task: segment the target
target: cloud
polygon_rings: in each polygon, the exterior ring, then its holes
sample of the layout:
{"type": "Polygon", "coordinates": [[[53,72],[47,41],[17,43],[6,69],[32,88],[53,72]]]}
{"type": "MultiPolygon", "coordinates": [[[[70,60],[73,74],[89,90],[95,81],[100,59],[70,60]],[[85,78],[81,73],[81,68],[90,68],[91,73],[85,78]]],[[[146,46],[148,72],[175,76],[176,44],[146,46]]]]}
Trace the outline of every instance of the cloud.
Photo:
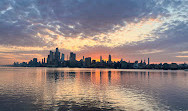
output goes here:
{"type": "Polygon", "coordinates": [[[71,37],[66,37],[62,34],[64,33],[59,33],[59,34],[52,30],[46,29],[41,33],[38,33],[37,36],[46,40],[43,40],[49,44],[52,40],[54,44],[60,48],[64,48],[69,50],[78,51],[83,50],[87,47],[85,46],[103,46],[113,48],[121,46],[125,44],[131,44],[132,42],[136,42],[140,41],[144,42],[144,40],[147,41],[152,41],[156,39],[156,37],[152,37],[151,33],[153,29],[160,26],[161,24],[160,20],[156,19],[146,19],[148,20],[144,20],[137,23],[133,23],[129,24],[124,27],[122,27],[118,30],[113,32],[106,33],[102,33],[98,35],[87,37],[89,38],[84,38],[83,39],[82,34],[78,35],[76,38],[69,36],[71,37]]]}
{"type": "MultiPolygon", "coordinates": [[[[108,52],[112,52],[124,56],[142,56],[143,53],[137,53],[144,50],[149,55],[153,56],[157,54],[152,52],[160,51],[161,56],[166,56],[165,53],[170,54],[174,57],[177,52],[187,51],[188,35],[187,31],[188,29],[188,14],[187,16],[188,9],[188,0],[156,0],[158,1],[150,0],[54,0],[0,0],[0,41],[1,47],[8,47],[7,51],[14,47],[18,47],[14,50],[21,52],[21,50],[26,51],[26,50],[32,52],[40,49],[40,51],[48,50],[57,47],[66,51],[77,51],[77,53],[90,50],[97,51],[104,49],[109,50],[108,52]]],[[[1,51],[6,52],[6,49],[1,51]]]]}
{"type": "Polygon", "coordinates": [[[178,53],[184,54],[188,54],[188,51],[183,51],[181,52],[178,53]]]}
{"type": "MultiPolygon", "coordinates": [[[[3,41],[2,45],[3,44],[30,46],[32,45],[35,46],[47,45],[43,39],[36,37],[38,32],[42,32],[41,30],[46,28],[53,31],[58,34],[62,34],[66,37],[76,37],[82,33],[82,38],[88,38],[91,36],[99,35],[103,33],[107,33],[115,31],[125,26],[130,23],[135,22],[139,22],[144,19],[153,18],[159,17],[157,16],[162,14],[166,11],[154,2],[146,0],[117,0],[119,1],[113,0],[101,0],[103,1],[94,0],[90,1],[86,0],[56,0],[55,2],[51,0],[39,0],[41,1],[33,0],[27,0],[29,1],[21,0],[12,0],[8,1],[2,0],[0,4],[3,5],[6,1],[6,6],[1,11],[0,19],[1,25],[1,32],[5,32],[0,36],[1,41],[3,41]],[[158,8],[154,10],[153,7],[158,8]],[[12,41],[9,39],[15,39],[12,41]],[[30,43],[26,42],[30,40],[30,43]]],[[[51,38],[56,39],[56,36],[51,38]]],[[[51,46],[55,44],[50,44],[51,46]]]]}
{"type": "Polygon", "coordinates": [[[188,56],[177,56],[175,57],[184,58],[188,58],[188,56]]]}
{"type": "Polygon", "coordinates": [[[160,50],[152,49],[150,50],[140,50],[139,53],[143,54],[147,54],[160,53],[164,51],[162,50],[160,50]]]}

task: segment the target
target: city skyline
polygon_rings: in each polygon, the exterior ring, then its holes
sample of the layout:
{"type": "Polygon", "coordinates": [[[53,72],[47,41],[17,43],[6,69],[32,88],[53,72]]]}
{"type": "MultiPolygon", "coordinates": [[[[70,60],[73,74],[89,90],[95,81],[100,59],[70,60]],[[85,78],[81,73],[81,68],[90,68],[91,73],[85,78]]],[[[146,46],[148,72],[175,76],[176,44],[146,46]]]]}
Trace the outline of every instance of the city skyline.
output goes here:
{"type": "Polygon", "coordinates": [[[0,96],[0,111],[60,111],[116,111],[155,111],[188,110],[188,12],[188,0],[0,0],[0,96]]]}
{"type": "Polygon", "coordinates": [[[173,62],[180,63],[188,62],[188,14],[187,16],[188,8],[188,1],[186,0],[123,0],[91,0],[93,1],[85,0],[56,0],[55,2],[50,0],[43,1],[31,0],[1,0],[0,5],[0,65],[6,65],[11,64],[15,61],[23,62],[28,61],[35,57],[41,59],[48,54],[48,51],[58,47],[61,52],[64,52],[66,60],[69,52],[73,52],[77,54],[77,58],[81,59],[83,54],[84,56],[99,60],[101,55],[104,59],[108,60],[108,55],[112,54],[114,62],[120,60],[121,58],[132,61],[151,58],[153,63],[169,63],[173,62]]]}
{"type": "Polygon", "coordinates": [[[76,53],[70,52],[70,53],[69,57],[67,54],[67,60],[65,60],[65,56],[63,52],[62,54],[57,47],[55,50],[55,51],[50,50],[48,55],[47,58],[45,57],[41,60],[36,59],[38,58],[34,58],[28,62],[25,62],[27,61],[21,63],[17,62],[15,62],[10,66],[19,67],[68,67],[87,68],[105,68],[124,69],[162,69],[167,70],[172,69],[170,70],[186,69],[188,68],[188,64],[184,63],[183,64],[171,63],[172,64],[164,63],[156,64],[151,63],[150,58],[145,59],[140,61],[136,60],[133,62],[127,61],[122,59],[119,61],[112,61],[112,57],[109,53],[108,59],[107,61],[102,58],[102,56],[100,56],[100,61],[95,60],[90,57],[85,57],[83,54],[83,58],[79,60],[76,59],[76,53]]]}
{"type": "MultiPolygon", "coordinates": [[[[103,59],[105,58],[101,55],[98,55],[98,58],[97,59],[87,56],[82,55],[82,58],[76,58],[76,53],[72,52],[70,52],[70,53],[66,55],[57,48],[56,49],[55,51],[51,50],[49,50],[49,54],[45,57],[45,56],[41,58],[34,57],[33,59],[37,59],[38,62],[42,63],[45,62],[43,63],[48,63],[48,59],[50,62],[50,60],[52,61],[54,55],[54,58],[58,58],[60,59],[55,61],[68,61],[73,60],[77,61],[84,60],[88,58],[92,59],[90,60],[93,61],[91,60],[96,60],[96,62],[100,62],[102,61],[109,62],[107,61],[113,62],[124,61],[129,62],[133,62],[138,61],[142,62],[142,61],[148,64],[151,64],[149,63],[153,64],[151,62],[149,56],[148,58],[144,58],[140,60],[136,59],[132,61],[129,60],[124,58],[114,59],[113,59],[111,54],[108,54],[108,58],[103,59]]],[[[18,61],[13,61],[16,62],[20,62],[18,61]]],[[[22,62],[26,62],[28,61],[24,61],[22,62]]],[[[165,62],[161,62],[159,63],[163,63],[165,62]]],[[[171,63],[173,63],[172,61],[171,63]]]]}
{"type": "MultiPolygon", "coordinates": [[[[98,54],[100,55],[95,54],[93,57],[91,53],[91,56],[87,55],[87,52],[86,55],[80,54],[78,52],[76,59],[78,61],[84,58],[82,57],[86,57],[85,58],[91,57],[91,60],[97,60],[95,61],[100,62],[101,60],[101,56],[102,58],[102,60],[107,61],[109,60],[109,55],[114,57],[110,59],[115,62],[123,60],[123,61],[132,62],[132,63],[136,61],[148,61],[148,57],[150,60],[150,57],[148,56],[139,57],[139,59],[134,57],[133,58],[131,57],[129,58],[124,56],[122,57],[118,56],[120,55],[108,53],[102,54],[98,54]]],[[[42,52],[43,55],[45,53],[45,55],[43,56],[40,55],[39,57],[38,54],[31,54],[29,58],[20,60],[20,61],[15,60],[14,58],[15,61],[12,62],[12,63],[6,64],[0,64],[1,65],[11,65],[11,64],[16,61],[17,62],[21,63],[23,62],[27,62],[32,59],[34,58],[38,58],[38,59],[41,63],[44,58],[45,58],[47,62],[47,58],[48,54],[46,52],[51,51],[53,50],[48,50],[45,52],[42,52]]],[[[173,61],[167,61],[169,62],[161,61],[157,61],[156,63],[156,61],[152,59],[154,61],[150,61],[151,64],[169,63],[175,63],[179,64],[188,63],[188,61],[180,61],[182,62],[178,61],[179,62],[173,61]]],[[[61,56],[62,58],[62,54],[63,54],[64,58],[63,59],[65,60],[67,60],[65,61],[70,60],[70,53],[74,53],[71,50],[70,52],[66,53],[68,52],[65,53],[67,54],[63,53],[61,53],[60,60],[61,58],[62,60],[61,56]]],[[[28,54],[23,54],[23,59],[24,57],[24,56],[28,56],[28,54]]],[[[160,58],[159,55],[158,57],[160,58]]],[[[60,50],[59,48],[58,50],[60,50]]],[[[75,52],[77,52],[76,50],[75,52]]]]}
{"type": "MultiPolygon", "coordinates": [[[[106,59],[105,60],[101,54],[98,59],[94,59],[94,58],[82,55],[82,58],[81,59],[77,59],[76,57],[76,53],[72,52],[70,52],[70,53],[66,55],[57,48],[54,50],[56,51],[50,50],[48,55],[47,56],[42,58],[43,59],[38,59],[35,57],[34,56],[33,61],[37,59],[38,62],[42,63],[45,62],[43,63],[48,63],[49,60],[49,63],[53,61],[53,60],[56,61],[72,61],[70,60],[75,61],[84,60],[90,58],[88,59],[92,59],[89,61],[96,60],[96,62],[103,62],[101,61],[109,62],[107,61],[111,62],[115,62],[122,61],[131,62],[133,61],[127,60],[123,59],[125,58],[117,59],[117,60],[112,58],[112,55],[110,54],[108,54],[108,58],[106,59]],[[59,60],[56,60],[57,59],[59,60]]],[[[147,57],[149,58],[143,59],[142,59],[139,61],[144,61],[146,64],[146,59],[147,59],[147,64],[150,64],[150,60],[149,59],[151,58],[147,57]]],[[[133,62],[138,61],[138,60],[134,60],[133,62]]],[[[16,62],[18,62],[17,60],[16,62]]],[[[24,62],[26,62],[25,60],[24,62]]]]}

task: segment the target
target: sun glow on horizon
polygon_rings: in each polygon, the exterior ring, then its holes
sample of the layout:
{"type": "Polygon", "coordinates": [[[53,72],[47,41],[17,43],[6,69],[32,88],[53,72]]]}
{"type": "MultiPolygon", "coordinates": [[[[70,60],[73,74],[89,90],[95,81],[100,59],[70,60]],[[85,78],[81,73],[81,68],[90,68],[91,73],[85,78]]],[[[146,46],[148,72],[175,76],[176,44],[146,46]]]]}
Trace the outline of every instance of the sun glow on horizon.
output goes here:
{"type": "MultiPolygon", "coordinates": [[[[108,34],[103,33],[90,37],[83,38],[83,34],[80,34],[76,37],[65,37],[64,34],[59,31],[60,26],[56,27],[56,31],[51,30],[46,28],[44,29],[40,29],[38,32],[34,37],[38,37],[48,44],[48,46],[38,47],[34,47],[14,46],[0,46],[0,51],[3,52],[7,52],[28,51],[37,51],[50,50],[54,50],[57,46],[59,49],[63,49],[72,51],[77,52],[86,49],[90,47],[101,46],[112,48],[118,47],[127,44],[134,44],[139,41],[143,41],[142,42],[150,40],[154,40],[158,37],[152,37],[155,35],[152,35],[152,31],[158,28],[162,25],[163,21],[160,21],[160,16],[159,18],[153,19],[154,18],[144,19],[137,23],[130,23],[123,27],[119,28],[119,30],[117,30],[107,33],[108,34]]],[[[24,56],[29,59],[33,57],[37,57],[40,59],[39,60],[43,58],[41,54],[21,54],[14,56],[14,60],[22,61],[26,59],[21,59],[21,56],[24,56]]],[[[101,55],[90,54],[92,55],[88,55],[99,62],[99,57],[97,57],[101,55]]],[[[116,57],[112,59],[115,61],[118,61],[122,58],[116,57]]],[[[107,61],[108,60],[108,56],[103,55],[103,59],[107,61]]],[[[12,54],[12,56],[14,55],[16,54],[12,54]]],[[[80,58],[82,57],[77,57],[80,58]]]]}

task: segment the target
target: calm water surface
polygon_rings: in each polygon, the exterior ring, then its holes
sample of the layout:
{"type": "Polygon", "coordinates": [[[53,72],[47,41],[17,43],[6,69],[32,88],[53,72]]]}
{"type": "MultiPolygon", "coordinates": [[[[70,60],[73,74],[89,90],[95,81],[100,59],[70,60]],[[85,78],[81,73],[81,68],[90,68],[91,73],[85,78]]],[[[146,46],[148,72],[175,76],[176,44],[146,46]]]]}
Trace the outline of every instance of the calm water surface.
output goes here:
{"type": "Polygon", "coordinates": [[[134,70],[102,69],[91,69],[69,68],[28,68],[0,67],[0,111],[67,111],[65,110],[74,111],[85,111],[90,110],[94,111],[107,110],[115,110],[122,111],[126,110],[130,111],[139,110],[149,111],[156,110],[162,111],[167,110],[188,110],[188,72],[184,71],[173,71],[151,70],[134,70]]]}

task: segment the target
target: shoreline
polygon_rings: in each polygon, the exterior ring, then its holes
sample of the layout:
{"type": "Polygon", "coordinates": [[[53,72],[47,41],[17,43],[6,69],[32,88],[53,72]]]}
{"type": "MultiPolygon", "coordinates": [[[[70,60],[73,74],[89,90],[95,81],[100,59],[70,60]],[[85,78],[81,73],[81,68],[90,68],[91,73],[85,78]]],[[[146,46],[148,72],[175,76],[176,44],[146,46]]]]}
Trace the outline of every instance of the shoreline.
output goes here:
{"type": "MultiPolygon", "coordinates": [[[[171,71],[180,70],[188,71],[188,69],[151,69],[143,68],[144,69],[135,68],[137,69],[133,68],[110,68],[96,67],[57,67],[43,66],[39,66],[37,67],[36,65],[35,67],[31,67],[32,68],[73,68],[88,69],[92,69],[90,68],[97,69],[120,69],[124,70],[122,69],[136,70],[160,70],[169,71],[167,70],[171,71]]],[[[19,67],[23,68],[25,67],[24,66],[19,66],[5,65],[0,65],[0,67],[19,67]]],[[[25,66],[27,68],[31,68],[27,66],[26,66],[25,66]]]]}

